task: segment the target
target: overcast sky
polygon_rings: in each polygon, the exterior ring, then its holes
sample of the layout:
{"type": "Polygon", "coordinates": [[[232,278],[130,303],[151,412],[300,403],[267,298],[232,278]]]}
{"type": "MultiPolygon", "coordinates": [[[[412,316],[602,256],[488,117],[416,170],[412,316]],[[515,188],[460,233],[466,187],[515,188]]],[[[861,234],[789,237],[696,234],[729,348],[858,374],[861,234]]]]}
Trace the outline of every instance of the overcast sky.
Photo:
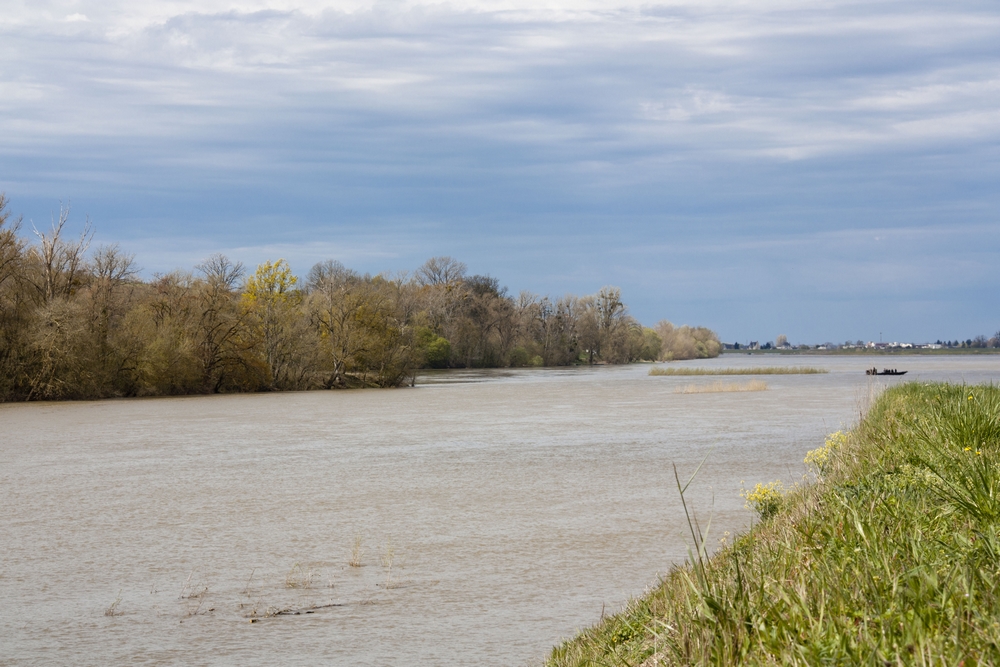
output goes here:
{"type": "Polygon", "coordinates": [[[661,319],[713,327],[725,341],[770,340],[782,332],[793,342],[962,339],[1000,330],[1000,3],[990,2],[775,1],[721,2],[313,2],[306,0],[97,1],[0,0],[0,185],[15,212],[42,228],[67,200],[77,226],[89,215],[100,242],[119,242],[149,275],[190,266],[221,251],[250,265],[284,256],[301,276],[317,261],[331,257],[361,271],[413,270],[430,256],[452,255],[511,289],[547,294],[590,293],[607,284],[620,286],[633,314],[648,325],[661,319]]]}

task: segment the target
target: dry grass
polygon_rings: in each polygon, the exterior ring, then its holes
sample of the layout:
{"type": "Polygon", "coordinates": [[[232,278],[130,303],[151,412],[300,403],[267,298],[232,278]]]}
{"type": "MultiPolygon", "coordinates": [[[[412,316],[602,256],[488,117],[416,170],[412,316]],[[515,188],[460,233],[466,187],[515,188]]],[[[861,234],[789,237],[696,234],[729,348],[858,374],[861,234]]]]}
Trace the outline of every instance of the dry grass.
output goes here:
{"type": "Polygon", "coordinates": [[[105,609],[104,614],[106,616],[113,617],[122,615],[123,613],[119,608],[122,601],[122,590],[119,590],[118,594],[115,600],[105,609]]]}
{"type": "Polygon", "coordinates": [[[183,585],[179,598],[183,600],[187,600],[203,598],[208,592],[209,586],[205,583],[194,584],[193,579],[194,571],[192,571],[183,585]]]}
{"type": "Polygon", "coordinates": [[[395,550],[390,537],[386,544],[380,559],[383,568],[391,569],[395,555],[395,550]]]}
{"type": "Polygon", "coordinates": [[[295,563],[286,575],[285,584],[285,588],[310,588],[316,578],[316,574],[312,568],[304,566],[299,563],[295,563]]]}
{"type": "Polygon", "coordinates": [[[694,376],[717,375],[781,375],[804,374],[821,374],[828,373],[827,369],[800,366],[776,367],[740,368],[701,368],[679,367],[655,367],[649,370],[649,376],[694,376]]]}
{"type": "Polygon", "coordinates": [[[347,563],[352,567],[361,567],[363,563],[363,557],[364,553],[363,548],[363,537],[361,533],[357,533],[354,538],[350,557],[347,563]]]}
{"type": "Polygon", "coordinates": [[[388,539],[383,553],[380,560],[386,574],[384,589],[390,589],[398,587],[400,581],[392,576],[392,570],[395,559],[395,549],[390,538],[388,539]]]}
{"type": "Polygon", "coordinates": [[[766,382],[759,380],[752,380],[745,383],[730,383],[716,382],[701,385],[691,384],[676,389],[674,393],[685,394],[708,393],[743,392],[764,391],[768,389],[766,382]]]}

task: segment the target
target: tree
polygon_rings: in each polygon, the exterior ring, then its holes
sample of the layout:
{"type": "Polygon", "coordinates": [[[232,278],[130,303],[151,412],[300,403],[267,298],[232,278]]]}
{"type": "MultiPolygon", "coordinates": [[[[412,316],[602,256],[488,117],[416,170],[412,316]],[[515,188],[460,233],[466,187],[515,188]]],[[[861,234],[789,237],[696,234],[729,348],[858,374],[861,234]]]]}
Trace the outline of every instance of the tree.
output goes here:
{"type": "Polygon", "coordinates": [[[39,232],[35,227],[34,232],[39,240],[39,247],[33,250],[38,258],[41,271],[35,282],[36,286],[46,304],[57,297],[68,297],[76,286],[80,271],[84,263],[84,256],[89,246],[93,236],[92,226],[88,218],[78,240],[74,242],[67,241],[63,236],[70,211],[69,206],[60,206],[58,220],[53,219],[49,233],[39,232]]]}
{"type": "Polygon", "coordinates": [[[452,285],[459,282],[464,278],[467,268],[465,264],[447,256],[429,258],[416,272],[416,279],[418,284],[426,286],[452,285]]]}
{"type": "Polygon", "coordinates": [[[324,387],[347,387],[348,375],[353,370],[359,355],[368,343],[363,327],[358,315],[367,296],[367,287],[363,278],[336,260],[326,260],[313,266],[308,275],[308,287],[310,294],[308,308],[312,323],[319,335],[324,359],[329,362],[328,374],[324,387]]]}
{"type": "Polygon", "coordinates": [[[26,244],[19,236],[21,219],[11,217],[6,196],[0,192],[0,400],[10,400],[28,391],[25,387],[26,377],[25,371],[28,362],[25,336],[32,309],[25,292],[26,280],[26,244]]]}
{"type": "Polygon", "coordinates": [[[95,367],[92,372],[98,377],[102,395],[135,395],[141,389],[140,366],[144,342],[127,324],[128,314],[135,306],[136,295],[141,286],[137,284],[137,270],[133,255],[122,252],[117,244],[100,246],[94,254],[89,265],[89,280],[82,297],[87,311],[87,328],[93,347],[95,367]]]}
{"type": "Polygon", "coordinates": [[[643,339],[643,345],[637,358],[646,361],[654,361],[660,358],[663,346],[663,342],[661,338],[654,329],[642,327],[643,339]]]}
{"type": "MultiPolygon", "coordinates": [[[[21,264],[24,251],[24,242],[19,238],[18,233],[22,222],[20,218],[12,219],[7,207],[9,203],[4,193],[0,193],[0,291],[4,288],[7,283],[14,280],[22,269],[21,264]]],[[[4,304],[0,302],[0,308],[4,304]]]]}
{"type": "Polygon", "coordinates": [[[133,257],[116,245],[101,246],[88,256],[93,232],[88,222],[79,238],[67,239],[69,209],[63,206],[47,231],[34,230],[37,244],[19,237],[20,220],[9,215],[6,197],[0,194],[0,400],[66,398],[352,386],[397,386],[412,379],[416,367],[561,365],[588,362],[623,363],[638,359],[703,357],[718,354],[718,339],[710,330],[661,324],[656,330],[645,329],[629,315],[618,288],[606,287],[587,297],[540,298],[525,291],[513,299],[493,276],[467,275],[465,265],[449,257],[432,258],[413,275],[361,275],[332,260],[314,265],[303,290],[285,260],[263,262],[244,282],[244,265],[215,254],[196,267],[197,273],[176,272],[146,281],[139,279],[133,257]]]}
{"type": "Polygon", "coordinates": [[[419,327],[416,331],[416,339],[418,347],[422,350],[425,364],[428,367],[437,369],[446,368],[448,364],[450,356],[450,344],[448,340],[434,333],[434,331],[427,327],[419,327]]]}
{"type": "Polygon", "coordinates": [[[274,262],[268,261],[260,264],[254,274],[246,280],[241,298],[241,305],[251,316],[248,324],[253,335],[262,347],[262,351],[269,375],[269,385],[271,389],[303,388],[305,381],[306,366],[302,363],[302,351],[300,343],[303,332],[299,325],[302,319],[300,309],[303,294],[294,287],[298,282],[284,258],[274,262]]]}
{"type": "Polygon", "coordinates": [[[786,335],[782,334],[776,337],[775,342],[775,347],[782,348],[788,344],[788,340],[786,335]]]}
{"type": "Polygon", "coordinates": [[[265,383],[263,368],[253,360],[253,341],[248,338],[246,329],[248,314],[237,302],[237,285],[245,272],[243,265],[217,253],[196,267],[205,277],[192,286],[196,299],[196,308],[192,334],[201,363],[202,390],[209,394],[232,388],[255,390],[265,383]]]}
{"type": "Polygon", "coordinates": [[[578,302],[581,307],[577,321],[580,345],[587,356],[588,363],[593,363],[598,360],[620,363],[628,360],[628,350],[629,328],[635,325],[634,320],[628,316],[627,309],[621,298],[620,288],[608,286],[601,289],[597,294],[582,298],[578,302]]]}
{"type": "Polygon", "coordinates": [[[663,341],[663,350],[660,355],[662,360],[680,360],[716,357],[721,353],[722,345],[714,331],[703,327],[695,327],[683,326],[676,329],[669,321],[663,320],[656,325],[655,329],[663,341]]]}

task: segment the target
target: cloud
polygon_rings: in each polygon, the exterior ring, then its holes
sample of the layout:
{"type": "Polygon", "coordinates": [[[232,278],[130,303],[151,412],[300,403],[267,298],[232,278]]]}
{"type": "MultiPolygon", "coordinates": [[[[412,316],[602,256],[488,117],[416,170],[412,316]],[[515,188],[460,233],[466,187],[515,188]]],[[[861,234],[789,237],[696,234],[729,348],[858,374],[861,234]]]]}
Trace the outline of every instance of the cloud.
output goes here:
{"type": "MultiPolygon", "coordinates": [[[[794,298],[838,299],[884,285],[886,300],[928,291],[953,299],[954,273],[934,283],[919,267],[961,266],[975,277],[985,271],[972,233],[955,233],[950,244],[947,230],[995,226],[1000,128],[1000,10],[978,2],[875,1],[641,2],[393,2],[41,0],[14,6],[0,32],[0,186],[41,218],[54,198],[83,201],[107,233],[136,240],[176,237],[250,257],[279,251],[307,263],[322,251],[355,257],[364,270],[413,267],[430,254],[455,253],[519,288],[586,291],[571,281],[652,283],[644,275],[689,285],[683,303],[694,310],[728,292],[747,298],[754,280],[797,285],[794,298]],[[892,229],[917,234],[887,261],[857,239],[893,238],[892,229]],[[669,248],[677,270],[661,274],[652,255],[634,250],[637,243],[669,248]]],[[[643,313],[670,309],[672,296],[647,290],[632,300],[643,313]]],[[[171,266],[176,256],[153,257],[164,244],[143,244],[147,266],[171,266]]]]}
{"type": "MultiPolygon", "coordinates": [[[[579,9],[510,4],[485,9],[450,5],[347,5],[346,11],[317,3],[199,3],[142,3],[146,10],[100,11],[95,3],[73,3],[99,16],[67,43],[52,44],[64,35],[39,12],[5,35],[22,74],[13,87],[49,85],[55,95],[70,95],[74,104],[58,114],[45,107],[34,125],[18,129],[39,134],[145,135],[173,119],[245,130],[275,114],[303,112],[386,116],[394,123],[431,123],[474,135],[502,130],[509,141],[535,145],[592,138],[627,148],[638,145],[703,150],[706,132],[723,139],[719,147],[730,152],[790,159],[926,140],[928,127],[960,125],[964,139],[995,138],[997,127],[996,48],[982,50],[998,30],[996,18],[958,5],[946,12],[912,3],[874,3],[859,16],[856,4],[752,4],[723,10],[718,6],[684,3],[641,8],[624,4],[579,9]],[[50,66],[61,59],[62,73],[50,66]]],[[[22,118],[41,105],[18,106],[22,118]]]]}

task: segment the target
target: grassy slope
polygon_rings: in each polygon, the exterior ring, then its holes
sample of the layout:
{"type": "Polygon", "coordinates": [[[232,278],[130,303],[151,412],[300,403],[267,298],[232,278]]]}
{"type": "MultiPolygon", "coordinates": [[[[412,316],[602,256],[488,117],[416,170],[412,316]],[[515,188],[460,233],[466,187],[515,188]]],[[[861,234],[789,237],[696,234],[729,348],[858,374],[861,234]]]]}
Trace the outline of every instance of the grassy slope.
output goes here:
{"type": "Polygon", "coordinates": [[[1000,664],[1000,388],[910,383],[886,391],[838,450],[831,453],[819,482],[786,495],[778,512],[703,563],[674,569],[656,588],[621,612],[552,651],[550,665],[821,664],[1000,664]]]}

